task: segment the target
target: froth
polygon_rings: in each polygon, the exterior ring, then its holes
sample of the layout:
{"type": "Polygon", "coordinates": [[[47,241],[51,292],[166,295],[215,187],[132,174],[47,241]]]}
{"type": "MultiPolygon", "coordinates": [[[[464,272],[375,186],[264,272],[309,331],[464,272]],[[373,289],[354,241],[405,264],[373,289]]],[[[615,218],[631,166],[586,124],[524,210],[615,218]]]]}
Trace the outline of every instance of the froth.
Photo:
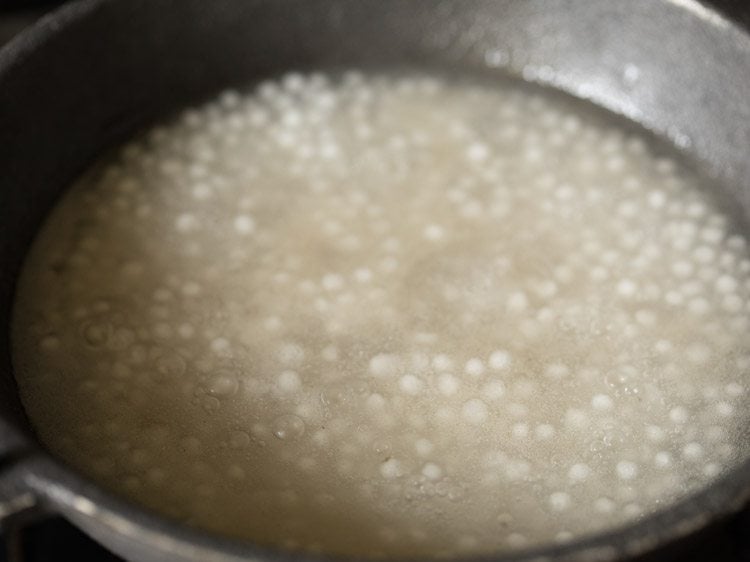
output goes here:
{"type": "Polygon", "coordinates": [[[631,521],[706,483],[744,454],[735,439],[746,420],[750,273],[746,244],[678,162],[652,153],[644,140],[536,93],[472,83],[453,84],[434,77],[386,77],[347,73],[339,77],[293,74],[262,84],[248,96],[231,91],[134,141],[79,182],[55,209],[30,254],[19,287],[14,328],[15,361],[23,400],[41,437],[51,449],[103,484],[172,517],[227,534],[290,548],[362,555],[453,555],[497,551],[571,538],[631,521]]]}

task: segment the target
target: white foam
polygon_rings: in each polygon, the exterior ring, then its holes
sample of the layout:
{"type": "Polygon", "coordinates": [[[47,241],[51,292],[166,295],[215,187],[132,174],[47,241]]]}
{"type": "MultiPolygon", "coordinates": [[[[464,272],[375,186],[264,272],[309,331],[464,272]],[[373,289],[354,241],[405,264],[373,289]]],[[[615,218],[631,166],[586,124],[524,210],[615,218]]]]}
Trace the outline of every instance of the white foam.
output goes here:
{"type": "Polygon", "coordinates": [[[465,81],[454,84],[432,77],[376,77],[354,72],[337,77],[295,73],[262,83],[253,93],[228,92],[135,140],[65,196],[36,242],[19,283],[13,342],[21,395],[38,433],[50,449],[104,486],[160,512],[225,535],[318,552],[363,556],[420,557],[494,555],[497,551],[571,540],[622,525],[706,484],[746,455],[737,436],[747,423],[750,275],[749,247],[676,159],[654,156],[645,140],[543,95],[465,81]]]}

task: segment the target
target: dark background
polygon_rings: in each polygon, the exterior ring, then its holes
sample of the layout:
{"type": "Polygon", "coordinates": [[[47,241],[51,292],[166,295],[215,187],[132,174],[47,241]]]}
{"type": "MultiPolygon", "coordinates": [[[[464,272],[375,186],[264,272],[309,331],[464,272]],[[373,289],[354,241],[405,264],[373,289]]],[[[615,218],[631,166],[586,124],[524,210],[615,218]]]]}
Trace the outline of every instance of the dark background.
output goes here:
{"type": "MultiPolygon", "coordinates": [[[[122,560],[97,544],[61,518],[50,517],[42,521],[31,524],[8,535],[0,535],[0,562],[48,562],[62,560],[113,562],[122,560]]],[[[737,516],[718,525],[703,537],[697,539],[691,550],[678,558],[679,562],[750,562],[750,508],[737,516]]],[[[42,15],[63,2],[52,0],[0,0],[0,47],[17,33],[35,21],[42,15]]],[[[715,0],[711,3],[728,16],[740,22],[750,29],[750,0],[715,0]]]]}

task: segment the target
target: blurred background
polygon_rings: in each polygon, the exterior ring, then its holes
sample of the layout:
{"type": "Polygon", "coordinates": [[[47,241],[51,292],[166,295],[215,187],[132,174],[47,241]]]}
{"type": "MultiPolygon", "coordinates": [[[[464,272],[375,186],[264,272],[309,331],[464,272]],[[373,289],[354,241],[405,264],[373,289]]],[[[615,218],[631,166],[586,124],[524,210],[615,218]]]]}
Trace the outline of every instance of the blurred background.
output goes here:
{"type": "MultiPolygon", "coordinates": [[[[44,520],[9,530],[0,536],[0,562],[43,562],[64,560],[109,562],[122,560],[107,551],[61,518],[51,517],[44,520]]],[[[680,562],[750,562],[750,508],[743,513],[720,525],[711,533],[697,541],[693,550],[680,558],[680,562]]],[[[0,48],[22,30],[29,26],[46,13],[65,2],[58,0],[0,0],[0,48]]],[[[716,0],[709,2],[730,17],[750,28],[750,0],[716,0]]],[[[668,0],[680,3],[685,0],[668,0]]]]}

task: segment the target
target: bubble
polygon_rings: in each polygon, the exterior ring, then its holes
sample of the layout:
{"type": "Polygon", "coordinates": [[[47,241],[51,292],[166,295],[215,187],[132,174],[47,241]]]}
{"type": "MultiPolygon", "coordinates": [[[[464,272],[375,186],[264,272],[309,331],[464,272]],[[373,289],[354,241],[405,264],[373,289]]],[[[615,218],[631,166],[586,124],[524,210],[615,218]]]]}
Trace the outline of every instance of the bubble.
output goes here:
{"type": "Polygon", "coordinates": [[[483,362],[478,358],[472,358],[466,362],[465,368],[465,372],[471,376],[476,377],[480,377],[484,374],[485,368],[483,362]]]}
{"type": "Polygon", "coordinates": [[[245,448],[249,446],[251,442],[251,438],[246,432],[242,431],[234,431],[230,436],[229,443],[232,448],[236,449],[240,449],[245,448]]]}
{"type": "Polygon", "coordinates": [[[553,438],[555,434],[555,429],[552,425],[548,424],[539,424],[535,429],[535,435],[537,439],[542,440],[549,440],[553,438]]]}
{"type": "Polygon", "coordinates": [[[235,231],[242,235],[246,235],[250,234],[254,232],[256,228],[255,222],[253,218],[247,215],[239,215],[234,218],[233,224],[235,231]]]}
{"type": "Polygon", "coordinates": [[[568,472],[568,476],[570,480],[577,481],[582,481],[588,478],[591,473],[591,468],[586,464],[582,463],[579,463],[572,465],[568,472]]]}
{"type": "Polygon", "coordinates": [[[685,408],[680,406],[672,408],[669,412],[669,417],[671,421],[677,424],[683,424],[687,422],[689,418],[689,414],[685,408]]]}
{"type": "Polygon", "coordinates": [[[380,464],[379,470],[381,475],[386,479],[390,480],[402,476],[403,472],[401,464],[399,461],[393,458],[390,458],[380,464]]]}
{"type": "Polygon", "coordinates": [[[391,376],[396,374],[400,365],[400,361],[395,355],[389,354],[377,354],[370,359],[369,366],[369,372],[372,376],[379,377],[391,376]]]}
{"type": "Polygon", "coordinates": [[[301,438],[304,434],[306,429],[305,424],[302,419],[297,416],[288,414],[277,417],[273,422],[272,429],[274,436],[283,441],[292,441],[301,438]]]}
{"type": "Polygon", "coordinates": [[[236,375],[228,371],[219,370],[211,378],[207,389],[210,394],[217,397],[224,398],[232,396],[237,392],[239,385],[236,375]]]}
{"type": "MultiPolygon", "coordinates": [[[[29,337],[19,340],[19,357],[40,400],[27,411],[56,412],[48,441],[59,444],[59,455],[120,491],[191,524],[258,542],[256,525],[240,524],[247,502],[262,516],[268,544],[299,550],[351,551],[350,555],[453,557],[574,540],[669,506],[685,490],[698,489],[743,458],[737,442],[750,357],[742,343],[750,325],[748,245],[673,157],[654,157],[644,138],[603,125],[532,92],[422,77],[369,76],[355,71],[338,77],[293,73],[262,83],[253,94],[227,93],[134,141],[62,202],[70,232],[48,236],[27,265],[37,296],[20,290],[18,329],[29,337]],[[356,538],[314,537],[319,523],[302,513],[348,514],[360,503],[378,517],[356,538]]],[[[525,75],[551,78],[551,69],[526,68],[525,75]]]]}
{"type": "Polygon", "coordinates": [[[462,417],[468,422],[475,425],[483,423],[488,418],[488,410],[485,403],[478,399],[471,399],[464,403],[462,410],[462,417]]]}
{"type": "Polygon", "coordinates": [[[496,350],[491,353],[488,361],[490,368],[496,371],[500,371],[506,369],[510,366],[511,362],[511,356],[507,351],[503,350],[496,350]]]}
{"type": "Polygon", "coordinates": [[[61,341],[57,336],[53,335],[49,335],[42,337],[39,341],[39,347],[44,351],[50,352],[59,349],[61,345],[61,341]]]}
{"type": "Polygon", "coordinates": [[[569,494],[564,492],[554,492],[549,497],[549,504],[551,508],[555,511],[559,512],[567,510],[571,505],[571,498],[569,494]]]}
{"type": "Polygon", "coordinates": [[[423,438],[418,438],[415,443],[415,449],[418,455],[422,457],[427,457],[433,452],[434,448],[434,444],[427,439],[423,438]]]}
{"type": "Polygon", "coordinates": [[[109,323],[103,322],[92,322],[84,325],[82,329],[82,334],[87,344],[94,348],[101,348],[107,345],[112,331],[112,327],[109,323]]]}
{"type": "Polygon", "coordinates": [[[415,395],[419,394],[422,390],[424,385],[422,381],[417,377],[410,374],[402,376],[399,380],[399,387],[401,390],[403,392],[410,395],[415,395]]]}
{"type": "Polygon", "coordinates": [[[277,383],[279,390],[285,393],[294,393],[299,391],[302,387],[302,381],[297,372],[290,370],[284,371],[278,376],[277,383]]]}
{"type": "Polygon", "coordinates": [[[638,468],[636,464],[630,461],[621,461],[616,464],[616,469],[618,477],[623,480],[631,480],[635,478],[638,474],[638,468]]]}
{"type": "Polygon", "coordinates": [[[278,356],[282,364],[292,367],[296,367],[301,364],[305,357],[305,352],[298,344],[284,344],[279,351],[278,356]]]}
{"type": "Polygon", "coordinates": [[[445,396],[451,396],[457,393],[460,387],[460,383],[458,379],[451,374],[443,374],[438,377],[438,388],[441,393],[445,396]]]}
{"type": "Polygon", "coordinates": [[[443,471],[441,467],[434,463],[429,462],[424,464],[421,471],[424,476],[428,479],[434,481],[438,480],[443,476],[443,471]]]}
{"type": "Polygon", "coordinates": [[[168,352],[163,354],[162,354],[157,358],[155,363],[157,371],[162,375],[169,377],[174,377],[182,375],[186,371],[187,364],[180,354],[175,352],[168,352]]]}

